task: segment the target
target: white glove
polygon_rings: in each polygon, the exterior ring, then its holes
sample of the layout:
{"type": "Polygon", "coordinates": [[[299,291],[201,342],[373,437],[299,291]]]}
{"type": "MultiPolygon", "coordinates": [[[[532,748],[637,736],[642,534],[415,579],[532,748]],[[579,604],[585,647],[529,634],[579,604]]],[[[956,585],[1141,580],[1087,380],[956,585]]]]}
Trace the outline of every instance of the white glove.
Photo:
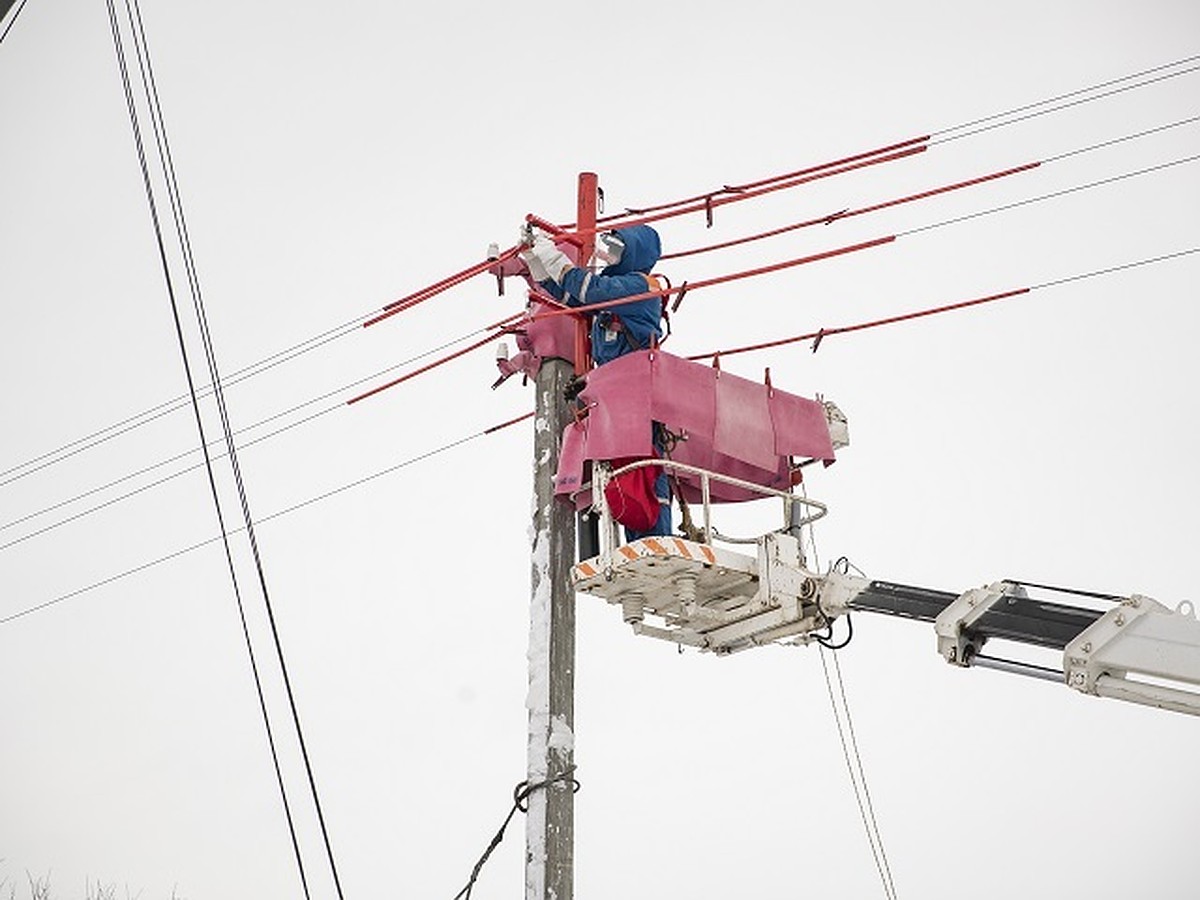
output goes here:
{"type": "Polygon", "coordinates": [[[521,257],[525,260],[534,278],[539,281],[549,279],[561,285],[564,272],[574,266],[569,258],[557,248],[554,242],[542,235],[538,235],[529,249],[521,253],[521,257]],[[546,278],[538,278],[539,274],[544,273],[546,278]]]}
{"type": "Polygon", "coordinates": [[[519,234],[518,245],[522,248],[518,255],[528,268],[530,276],[534,281],[539,283],[550,279],[550,276],[538,258],[533,254],[532,249],[534,239],[531,227],[527,224],[522,224],[519,234]]]}

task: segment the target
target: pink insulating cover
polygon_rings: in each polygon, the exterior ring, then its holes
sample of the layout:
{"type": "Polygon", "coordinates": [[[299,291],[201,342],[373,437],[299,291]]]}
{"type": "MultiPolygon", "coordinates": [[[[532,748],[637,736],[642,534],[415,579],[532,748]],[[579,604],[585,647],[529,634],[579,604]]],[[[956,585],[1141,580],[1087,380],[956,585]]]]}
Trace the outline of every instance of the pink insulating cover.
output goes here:
{"type": "MultiPolygon", "coordinates": [[[[823,404],[656,350],[631,353],[590,372],[580,399],[587,407],[587,419],[567,426],[555,491],[566,495],[580,488],[585,461],[654,456],[651,422],[663,422],[672,433],[687,435],[671,451],[672,459],[780,490],[789,484],[789,456],[834,460],[823,404]]],[[[745,490],[712,482],[711,492],[714,502],[736,502],[760,496],[745,490]]],[[[680,474],[681,491],[688,500],[699,499],[699,479],[680,474]]],[[[585,506],[591,498],[579,495],[576,505],[585,506]]]]}
{"type": "Polygon", "coordinates": [[[533,317],[551,307],[532,299],[524,317],[516,326],[515,335],[518,353],[507,360],[496,360],[503,380],[519,372],[530,378],[536,378],[543,359],[556,357],[574,362],[576,319],[571,316],[533,317]]]}

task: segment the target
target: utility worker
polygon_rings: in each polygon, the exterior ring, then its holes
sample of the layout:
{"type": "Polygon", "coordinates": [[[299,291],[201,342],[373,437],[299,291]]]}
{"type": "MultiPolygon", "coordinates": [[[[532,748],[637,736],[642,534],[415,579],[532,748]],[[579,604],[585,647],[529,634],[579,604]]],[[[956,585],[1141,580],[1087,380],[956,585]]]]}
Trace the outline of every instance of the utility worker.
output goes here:
{"type": "MultiPolygon", "coordinates": [[[[650,225],[640,224],[597,235],[596,256],[607,264],[599,273],[577,266],[546,236],[539,234],[521,242],[527,245],[520,255],[531,275],[550,295],[572,307],[582,307],[646,293],[661,287],[650,273],[662,254],[659,234],[650,225]]],[[[646,349],[663,337],[662,324],[663,304],[661,296],[651,296],[606,308],[591,316],[591,344],[593,357],[598,367],[630,352],[646,349]]],[[[659,504],[658,520],[646,531],[626,530],[627,541],[651,535],[671,535],[671,494],[667,474],[661,470],[654,481],[654,492],[659,504]]],[[[654,445],[661,456],[663,447],[656,427],[654,445]]]]}

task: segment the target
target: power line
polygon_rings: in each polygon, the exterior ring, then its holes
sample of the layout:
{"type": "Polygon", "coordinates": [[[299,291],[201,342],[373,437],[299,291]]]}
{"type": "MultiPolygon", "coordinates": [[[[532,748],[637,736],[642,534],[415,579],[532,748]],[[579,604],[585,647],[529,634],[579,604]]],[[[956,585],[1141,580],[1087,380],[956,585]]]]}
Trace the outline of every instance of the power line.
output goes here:
{"type": "Polygon", "coordinates": [[[1123,143],[1200,121],[1200,116],[1192,116],[1159,126],[1069,151],[1063,152],[1046,158],[1042,162],[1046,164],[1089,152],[1123,143]]]}
{"type": "MultiPolygon", "coordinates": [[[[187,408],[190,404],[190,395],[183,394],[32,458],[0,472],[0,477],[18,474],[0,481],[0,487],[85,451],[169,414],[187,408]]],[[[225,379],[224,386],[231,386],[320,347],[337,339],[356,332],[358,328],[369,316],[365,315],[358,319],[329,330],[236,371],[225,379]]],[[[206,384],[199,388],[198,396],[203,399],[212,393],[212,384],[206,384]]],[[[432,353],[441,347],[427,352],[432,353]]]]}
{"type": "MultiPolygon", "coordinates": [[[[1102,89],[1188,64],[1200,60],[1200,55],[1195,55],[1051,97],[932,132],[933,142],[952,140],[957,137],[945,137],[956,131],[967,131],[972,135],[1010,122],[1003,122],[985,129],[968,130],[976,126],[1010,117],[1016,114],[1096,92],[1102,89]]],[[[224,383],[228,385],[252,376],[354,332],[365,322],[378,317],[378,312],[371,312],[358,317],[236,371],[224,383]]],[[[92,446],[103,441],[97,439],[111,431],[122,429],[119,434],[137,427],[140,419],[148,417],[154,418],[187,406],[187,394],[150,409],[0,472],[0,478],[42,462],[65,451],[82,444],[92,446]]],[[[764,179],[737,186],[727,186],[681,201],[634,209],[629,212],[647,212],[702,200],[726,191],[738,191],[763,185],[806,172],[830,167],[836,163],[828,163],[773,178],[764,179]]],[[[907,147],[924,141],[928,138],[916,138],[838,161],[839,163],[877,155],[889,150],[907,147]]],[[[1129,90],[1179,75],[1188,74],[1200,67],[1193,67],[1186,70],[1165,75],[1155,79],[1126,86],[1120,90],[1129,90]]],[[[423,289],[384,306],[385,311],[403,304],[409,298],[420,296],[424,299],[429,289],[423,289]]],[[[1110,96],[1114,91],[1089,98],[1083,102],[1110,96]]],[[[206,396],[212,385],[206,385],[202,390],[202,396],[206,396]]],[[[1072,154],[1061,154],[1046,161],[1059,159],[1072,154]]],[[[1037,114],[1059,111],[1061,106],[1037,114]]],[[[472,267],[471,272],[476,274],[480,267],[472,267]]],[[[10,483],[13,479],[0,482],[0,486],[10,483]]],[[[80,452],[88,447],[83,447],[73,452],[80,452]]],[[[449,280],[444,278],[439,285],[449,280]]]]}
{"type": "Polygon", "coordinates": [[[850,208],[779,227],[763,232],[662,255],[661,260],[670,260],[728,248],[819,225],[829,225],[842,220],[933,197],[1025,172],[1044,165],[1200,121],[1200,115],[1187,118],[1109,140],[972,178],[856,208],[850,208]]]}
{"type": "MultiPolygon", "coordinates": [[[[834,329],[823,329],[819,332],[722,351],[714,355],[726,355],[770,348],[801,340],[820,339],[838,333],[902,321],[1006,298],[1015,294],[1027,292],[1029,288],[952,304],[944,307],[897,316],[874,322],[834,329]]],[[[912,234],[1036,202],[1095,187],[1191,161],[1200,157],[1189,157],[1178,160],[1051,193],[909,230],[899,234],[912,234]]],[[[372,375],[363,378],[240,430],[239,434],[343,391],[362,384],[388,372],[450,346],[466,338],[489,330],[485,328],[476,330],[372,375]]],[[[4,544],[0,544],[0,551],[112,505],[193,470],[199,466],[193,466],[142,487],[4,544]]],[[[355,397],[349,402],[354,402],[419,375],[430,369],[449,361],[494,339],[497,335],[489,332],[485,338],[451,355],[355,397]]],[[[117,480],[99,488],[94,488],[79,495],[0,526],[2,530],[41,514],[63,506],[115,484],[173,461],[179,460],[180,456],[175,457],[117,480]]],[[[1064,153],[1051,159],[1059,159],[1074,155],[1200,120],[1198,116],[1064,153]]],[[[339,404],[240,446],[247,447],[333,411],[339,404]]],[[[1099,272],[1082,274],[1063,280],[1074,280],[1163,260],[1179,254],[1171,254],[1166,256],[1127,264],[1099,272]]],[[[686,287],[690,289],[708,286],[709,282],[698,282],[686,287]]],[[[708,353],[696,355],[690,358],[706,358],[715,354],[708,353]]],[[[682,292],[684,285],[677,292],[682,292]]]]}
{"type": "MultiPolygon", "coordinates": [[[[494,433],[532,417],[530,412],[450,442],[338,487],[306,499],[270,514],[257,518],[257,524],[262,525],[324,501],[465,444],[494,433]]],[[[224,536],[216,535],[118,573],[0,618],[0,625],[6,624],[155,567],[221,541],[224,536]]],[[[234,528],[228,534],[239,534],[243,529],[234,528]]]]}
{"type": "MultiPolygon", "coordinates": [[[[693,282],[684,282],[679,286],[655,290],[581,307],[560,307],[534,312],[530,318],[534,321],[565,315],[588,315],[643,299],[676,297],[675,308],[688,291],[705,288],[735,280],[754,277],[888,244],[899,238],[1010,209],[1147,174],[1200,159],[1199,154],[1043,195],[879,237],[874,239],[768,265],[693,282]]],[[[351,399],[348,403],[356,403],[478,348],[504,332],[500,329],[487,338],[392,381],[378,386],[351,399]]],[[[513,318],[509,318],[488,327],[494,331],[513,318]]]]}
{"type": "MultiPolygon", "coordinates": [[[[212,460],[208,450],[195,382],[192,373],[158,213],[121,36],[113,0],[106,0],[115,48],[146,195],[166,286],[179,348],[185,372],[201,446],[204,452],[206,469],[228,567],[233,587],[259,704],[301,883],[306,898],[311,896],[273,732],[266,704],[262,681],[254,652],[232,555],[228,532],[221,507],[212,460]]],[[[150,89],[131,9],[127,0],[126,9],[133,35],[144,87],[149,99],[150,89]]],[[[167,163],[153,103],[150,103],[151,119],[165,171],[167,163]]],[[[168,190],[178,229],[179,216],[171,181],[168,177],[168,190]]],[[[213,377],[214,390],[219,389],[219,378],[213,377]]]]}
{"type": "MultiPolygon", "coordinates": [[[[159,142],[160,160],[168,189],[186,271],[189,277],[194,308],[208,364],[213,396],[216,401],[226,444],[226,451],[232,470],[256,572],[299,747],[330,870],[338,897],[344,898],[341,882],[327,827],[280,637],[238,458],[236,446],[226,404],[214,346],[209,328],[169,144],[138,0],[126,0],[126,6],[142,72],[142,78],[156,138],[159,142]]],[[[217,500],[214,482],[214,501],[217,500]]]]}
{"type": "MultiPolygon", "coordinates": [[[[704,210],[711,220],[711,208],[719,203],[714,199],[724,195],[741,193],[786,180],[808,175],[853,162],[864,164],[889,160],[921,152],[928,147],[1002,127],[1014,123],[1152,84],[1199,70],[1200,66],[1168,74],[1017,118],[1011,118],[1016,114],[1101,90],[1108,87],[1200,60],[1199,54],[1080,89],[931,132],[925,136],[911,139],[835,161],[735,186],[728,185],[682,200],[628,209],[626,214],[641,215],[673,210],[677,207],[689,206],[684,212],[704,210]],[[996,123],[980,128],[968,129],[991,122],[996,123]],[[945,136],[965,129],[963,134],[945,136]]],[[[654,216],[622,222],[624,214],[608,216],[600,220],[609,229],[640,222],[654,220],[654,216]]],[[[678,215],[681,211],[672,211],[669,215],[678,215]]],[[[733,202],[727,196],[723,202],[733,202]]]]}
{"type": "MultiPolygon", "coordinates": [[[[235,431],[237,436],[260,428],[264,425],[376,379],[381,376],[447,348],[484,330],[478,329],[388,367],[276,413],[235,431]]],[[[194,449],[175,454],[168,458],[27,514],[0,524],[0,532],[78,501],[193,455],[200,450],[194,449]]],[[[148,487],[155,486],[193,471],[203,466],[203,462],[178,471],[156,482],[125,494],[27,536],[41,533],[140,493],[148,487]]],[[[344,407],[344,401],[333,405],[251,440],[238,444],[239,449],[249,447],[284,433],[344,407]]],[[[20,541],[0,545],[0,551],[20,541]]],[[[216,446],[220,441],[210,441],[208,446],[216,446]]],[[[224,458],[223,454],[214,458],[224,458]]]]}
{"type": "MultiPolygon", "coordinates": [[[[188,474],[205,467],[204,461],[195,464],[116,496],[43,527],[30,532],[0,545],[0,552],[103,510],[188,474]]],[[[239,445],[240,450],[269,439],[332,412],[343,408],[343,404],[337,404],[255,439],[239,445]]],[[[162,465],[161,463],[119,479],[100,488],[95,488],[76,497],[0,527],[6,528],[46,511],[63,506],[120,482],[147,472],[162,465]]],[[[228,457],[227,452],[211,457],[215,461],[228,457]]],[[[214,446],[219,442],[213,441],[209,446],[214,446]]],[[[181,458],[177,455],[173,460],[181,458]]]]}
{"type": "Polygon", "coordinates": [[[885,894],[891,900],[895,900],[897,894],[873,807],[854,731],[837,652],[829,651],[833,659],[836,678],[832,679],[826,659],[826,648],[821,645],[818,649],[828,693],[845,761],[868,841],[885,894]],[[835,697],[835,680],[837,691],[835,697]]]}
{"type": "Polygon", "coordinates": [[[1093,188],[1110,184],[1192,162],[1200,159],[1200,153],[1137,170],[1014,202],[898,232],[895,237],[906,236],[923,232],[985,216],[1068,195],[1093,188]]]}
{"type": "Polygon", "coordinates": [[[1027,294],[1032,291],[1157,263],[1200,252],[1200,246],[1060,278],[1026,287],[1017,288],[972,299],[909,312],[851,325],[820,329],[803,334],[729,349],[690,355],[686,359],[697,360],[728,356],[774,348],[804,341],[814,340],[814,351],[822,340],[833,335],[855,332],[967,308],[1027,294]]]}
{"type": "MultiPolygon", "coordinates": [[[[1,45],[18,18],[26,3],[26,0],[21,0],[16,10],[12,15],[0,36],[0,43],[1,45]]],[[[11,4],[11,0],[7,1],[11,4]]]]}
{"type": "MultiPolygon", "coordinates": [[[[1200,247],[1197,247],[1060,278],[1026,287],[967,300],[848,326],[825,328],[799,335],[731,349],[692,355],[686,358],[693,360],[711,358],[715,356],[728,356],[778,347],[798,342],[825,338],[830,336],[893,324],[1023,295],[1036,290],[1101,276],[1177,258],[1200,252],[1200,247]]],[[[197,464],[53,524],[42,529],[0,546],[1,551],[39,534],[47,532],[196,470],[202,464],[197,464]]],[[[240,446],[249,447],[342,407],[340,403],[240,446]]],[[[0,527],[5,529],[16,522],[0,527]]],[[[147,470],[143,470],[133,475],[142,474],[147,470]]]]}
{"type": "MultiPolygon", "coordinates": [[[[20,0],[20,6],[17,7],[17,12],[12,13],[12,18],[8,20],[8,24],[4,26],[4,31],[0,36],[0,43],[4,43],[5,38],[8,36],[8,32],[12,31],[12,26],[17,23],[17,18],[25,7],[25,0],[20,0]]],[[[0,12],[0,18],[4,18],[4,14],[12,4],[12,0],[2,0],[2,5],[4,5],[4,11],[0,12]]]]}
{"type": "Polygon", "coordinates": [[[1193,55],[1173,62],[1160,65],[1052,97],[1044,99],[932,132],[931,144],[942,143],[977,134],[1031,118],[1107,97],[1195,71],[1200,67],[1194,67],[1076,101],[1015,118],[1009,118],[1015,115],[1095,92],[1111,86],[1188,64],[1200,60],[1200,55],[1193,55]],[[965,132],[951,137],[939,137],[957,131],[965,132]],[[998,123],[982,128],[975,128],[990,122],[998,123]]]}

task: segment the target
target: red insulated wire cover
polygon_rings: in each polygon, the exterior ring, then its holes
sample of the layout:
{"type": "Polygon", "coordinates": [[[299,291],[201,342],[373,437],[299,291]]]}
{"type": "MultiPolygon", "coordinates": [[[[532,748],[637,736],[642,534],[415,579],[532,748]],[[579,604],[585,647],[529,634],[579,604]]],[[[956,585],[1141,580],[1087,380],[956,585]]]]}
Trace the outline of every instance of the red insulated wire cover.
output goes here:
{"type": "Polygon", "coordinates": [[[691,291],[727,282],[760,275],[838,256],[886,244],[895,240],[895,234],[773,264],[739,272],[697,281],[690,281],[681,286],[652,291],[579,307],[559,308],[537,313],[531,318],[540,319],[563,315],[592,314],[602,310],[653,297],[668,297],[686,291],[691,291]]]}
{"type": "Polygon", "coordinates": [[[1034,169],[1041,165],[1041,161],[1034,161],[1014,167],[875,204],[854,209],[843,210],[836,213],[806,220],[756,234],[664,255],[661,260],[670,260],[726,248],[775,236],[815,225],[830,224],[835,221],[856,216],[950,192],[1034,169]]]}
{"type": "MultiPolygon", "coordinates": [[[[766,186],[724,196],[704,195],[697,201],[655,213],[616,220],[606,220],[603,227],[596,227],[595,232],[606,231],[663,220],[695,212],[709,212],[718,207],[759,197],[776,191],[783,190],[842,174],[862,168],[905,158],[924,152],[928,149],[924,144],[896,151],[883,156],[873,157],[833,168],[820,170],[812,173],[772,183],[766,186]]],[[[575,234],[586,234],[584,230],[575,234]]]]}
{"type": "MultiPolygon", "coordinates": [[[[598,223],[605,223],[620,219],[627,215],[642,215],[670,209],[679,206],[705,201],[725,193],[735,193],[750,190],[776,182],[790,179],[873,157],[891,153],[897,150],[928,142],[932,136],[924,135],[827,162],[810,166],[791,172],[737,185],[724,185],[720,188],[688,198],[645,207],[631,208],[624,213],[614,214],[598,219],[598,223]]],[[[575,223],[567,227],[574,227],[575,223]]]]}
{"type": "MultiPolygon", "coordinates": [[[[348,400],[346,405],[351,405],[411,379],[477,349],[508,332],[507,327],[489,329],[489,333],[478,341],[381,385],[348,400]]],[[[520,313],[509,318],[510,322],[520,317],[520,313]]]]}
{"type": "Polygon", "coordinates": [[[363,327],[368,327],[420,303],[483,272],[518,255],[521,247],[512,247],[495,258],[483,261],[386,305],[381,313],[364,322],[363,327]]]}

